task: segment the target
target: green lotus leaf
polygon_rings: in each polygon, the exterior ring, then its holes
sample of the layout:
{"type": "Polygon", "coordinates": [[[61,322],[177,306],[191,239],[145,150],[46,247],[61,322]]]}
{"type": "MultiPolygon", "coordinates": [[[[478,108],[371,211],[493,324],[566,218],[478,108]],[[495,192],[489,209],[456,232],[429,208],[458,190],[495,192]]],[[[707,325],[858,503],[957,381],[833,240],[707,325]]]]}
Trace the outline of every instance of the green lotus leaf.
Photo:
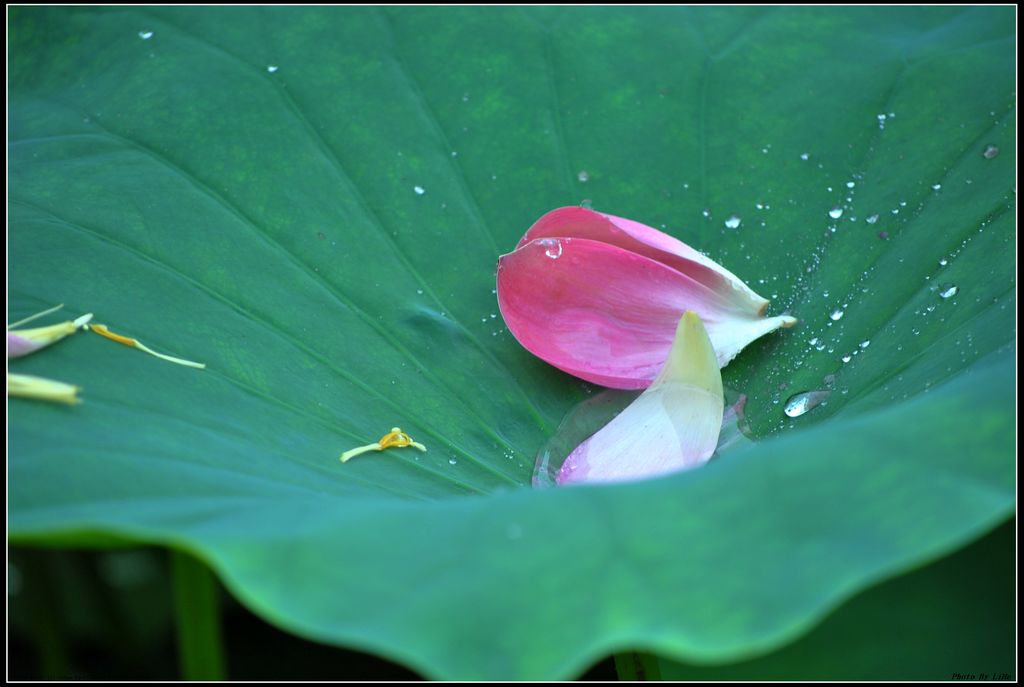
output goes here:
{"type": "Polygon", "coordinates": [[[613,650],[640,649],[700,665],[745,660],[794,641],[858,591],[954,552],[1014,513],[1015,25],[1012,8],[572,8],[134,8],[18,7],[9,12],[9,320],[61,303],[163,353],[206,363],[205,371],[176,366],[83,331],[8,368],[79,385],[83,404],[68,407],[14,398],[9,401],[9,537],[13,543],[39,545],[161,544],[196,553],[255,612],[298,635],[381,654],[435,679],[568,679],[613,650]],[[530,357],[503,327],[494,296],[494,265],[537,217],[554,207],[582,203],[664,229],[725,265],[801,323],[757,341],[723,371],[726,385],[743,393],[755,441],[695,471],[637,484],[531,490],[534,458],[566,413],[594,389],[530,357]],[[428,448],[368,453],[341,465],[340,453],[375,440],[396,425],[428,448]],[[797,418],[782,412],[790,395],[830,389],[828,402],[797,418]]]}

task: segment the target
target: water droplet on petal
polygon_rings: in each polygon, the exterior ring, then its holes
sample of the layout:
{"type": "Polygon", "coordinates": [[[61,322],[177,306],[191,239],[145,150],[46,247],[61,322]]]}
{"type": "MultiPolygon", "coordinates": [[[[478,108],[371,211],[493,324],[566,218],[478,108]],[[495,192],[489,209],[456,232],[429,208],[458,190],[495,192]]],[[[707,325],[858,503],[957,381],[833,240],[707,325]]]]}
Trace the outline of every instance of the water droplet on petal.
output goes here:
{"type": "Polygon", "coordinates": [[[560,240],[551,238],[547,238],[538,240],[538,244],[545,247],[545,255],[551,259],[558,259],[562,254],[563,249],[560,240]]]}
{"type": "Polygon", "coordinates": [[[736,215],[732,215],[726,219],[724,223],[726,227],[731,229],[735,229],[739,227],[741,223],[741,218],[736,215]]]}
{"type": "Polygon", "coordinates": [[[941,298],[946,299],[950,298],[954,296],[958,293],[959,289],[958,285],[950,284],[946,284],[940,287],[940,291],[939,294],[941,298]]]}
{"type": "Polygon", "coordinates": [[[831,209],[828,214],[831,218],[836,219],[840,218],[843,213],[843,208],[836,206],[831,209]]]}
{"type": "Polygon", "coordinates": [[[825,402],[832,392],[826,390],[814,390],[816,391],[803,392],[790,397],[785,404],[784,409],[785,414],[790,417],[799,417],[825,402]]]}

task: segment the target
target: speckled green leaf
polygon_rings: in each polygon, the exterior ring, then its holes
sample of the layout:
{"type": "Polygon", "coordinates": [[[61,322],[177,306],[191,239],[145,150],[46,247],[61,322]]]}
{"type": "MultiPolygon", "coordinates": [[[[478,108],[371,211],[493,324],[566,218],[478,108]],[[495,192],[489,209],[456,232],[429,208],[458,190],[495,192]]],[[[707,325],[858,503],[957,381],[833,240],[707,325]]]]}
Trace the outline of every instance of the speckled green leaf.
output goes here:
{"type": "Polygon", "coordinates": [[[207,363],[203,371],[174,366],[84,332],[9,367],[81,385],[84,403],[74,408],[10,401],[9,533],[22,543],[156,542],[187,549],[207,560],[239,598],[267,619],[304,636],[377,652],[435,678],[567,678],[610,651],[638,647],[696,663],[733,661],[767,651],[797,638],[857,590],[958,549],[1014,512],[1015,18],[1011,8],[20,8],[10,15],[9,264],[10,320],[61,302],[161,351],[207,363]],[[590,388],[530,357],[502,327],[493,292],[495,262],[545,210],[582,202],[662,228],[724,263],[802,324],[756,342],[725,370],[726,383],[748,395],[747,413],[759,441],[692,473],[631,485],[537,491],[529,489],[534,453],[590,388]],[[397,424],[430,449],[368,454],[341,466],[340,452],[376,439],[397,424]],[[830,403],[794,420],[781,413],[789,394],[821,387],[832,374],[830,403]]]}

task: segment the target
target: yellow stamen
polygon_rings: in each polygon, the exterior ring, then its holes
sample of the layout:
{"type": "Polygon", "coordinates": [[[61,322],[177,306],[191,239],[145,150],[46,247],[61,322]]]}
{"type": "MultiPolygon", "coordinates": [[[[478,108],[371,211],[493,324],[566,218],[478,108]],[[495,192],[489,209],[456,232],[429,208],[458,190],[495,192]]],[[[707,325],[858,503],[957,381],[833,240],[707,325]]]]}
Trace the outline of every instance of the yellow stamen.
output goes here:
{"type": "Polygon", "coordinates": [[[154,351],[135,339],[116,334],[110,331],[105,325],[99,324],[92,324],[89,328],[96,333],[104,337],[130,347],[136,348],[156,357],[178,364],[190,367],[201,369],[206,368],[205,364],[190,361],[159,353],[154,351]]]}
{"type": "Polygon", "coordinates": [[[79,400],[76,395],[80,388],[76,386],[56,381],[34,376],[15,374],[8,374],[7,385],[8,396],[30,398],[72,404],[77,404],[79,400]]]}
{"type": "MultiPolygon", "coordinates": [[[[52,325],[28,329],[8,330],[9,334],[34,344],[33,351],[47,346],[75,333],[79,328],[86,327],[93,314],[88,313],[72,321],[67,321],[52,325]]],[[[37,317],[33,316],[16,324],[22,324],[26,321],[37,317]]]]}
{"type": "Polygon", "coordinates": [[[371,451],[382,451],[388,448],[395,447],[412,447],[424,452],[427,450],[424,445],[413,440],[399,428],[395,427],[387,434],[382,437],[378,442],[346,451],[339,457],[343,464],[353,457],[371,451]]]}

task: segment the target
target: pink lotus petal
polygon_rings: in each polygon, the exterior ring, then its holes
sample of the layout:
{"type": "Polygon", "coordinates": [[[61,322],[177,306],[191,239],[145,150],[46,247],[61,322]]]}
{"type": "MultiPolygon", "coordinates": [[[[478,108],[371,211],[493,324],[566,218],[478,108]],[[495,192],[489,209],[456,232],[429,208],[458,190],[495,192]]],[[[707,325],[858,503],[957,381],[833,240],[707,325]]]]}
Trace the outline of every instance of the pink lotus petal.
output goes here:
{"type": "Polygon", "coordinates": [[[724,407],[722,383],[716,357],[709,338],[699,318],[693,312],[686,312],[680,320],[670,354],[658,376],[648,389],[607,425],[584,442],[569,455],[558,474],[557,483],[619,481],[640,479],[703,465],[714,453],[722,426],[724,407]]]}
{"type": "Polygon", "coordinates": [[[584,238],[603,242],[650,258],[691,276],[710,288],[727,296],[729,307],[763,316],[769,302],[754,292],[741,280],[723,267],[674,237],[635,221],[574,206],[556,209],[545,214],[527,231],[517,248],[539,238],[557,238],[561,237],[584,238]]]}
{"type": "Polygon", "coordinates": [[[497,285],[499,308],[509,329],[524,347],[553,366],[593,383],[616,388],[634,389],[648,387],[666,360],[680,316],[686,310],[694,310],[703,321],[722,367],[748,343],[764,334],[794,320],[786,317],[767,318],[729,306],[732,289],[716,290],[688,274],[640,254],[610,244],[582,238],[540,238],[499,259],[497,285]]]}

